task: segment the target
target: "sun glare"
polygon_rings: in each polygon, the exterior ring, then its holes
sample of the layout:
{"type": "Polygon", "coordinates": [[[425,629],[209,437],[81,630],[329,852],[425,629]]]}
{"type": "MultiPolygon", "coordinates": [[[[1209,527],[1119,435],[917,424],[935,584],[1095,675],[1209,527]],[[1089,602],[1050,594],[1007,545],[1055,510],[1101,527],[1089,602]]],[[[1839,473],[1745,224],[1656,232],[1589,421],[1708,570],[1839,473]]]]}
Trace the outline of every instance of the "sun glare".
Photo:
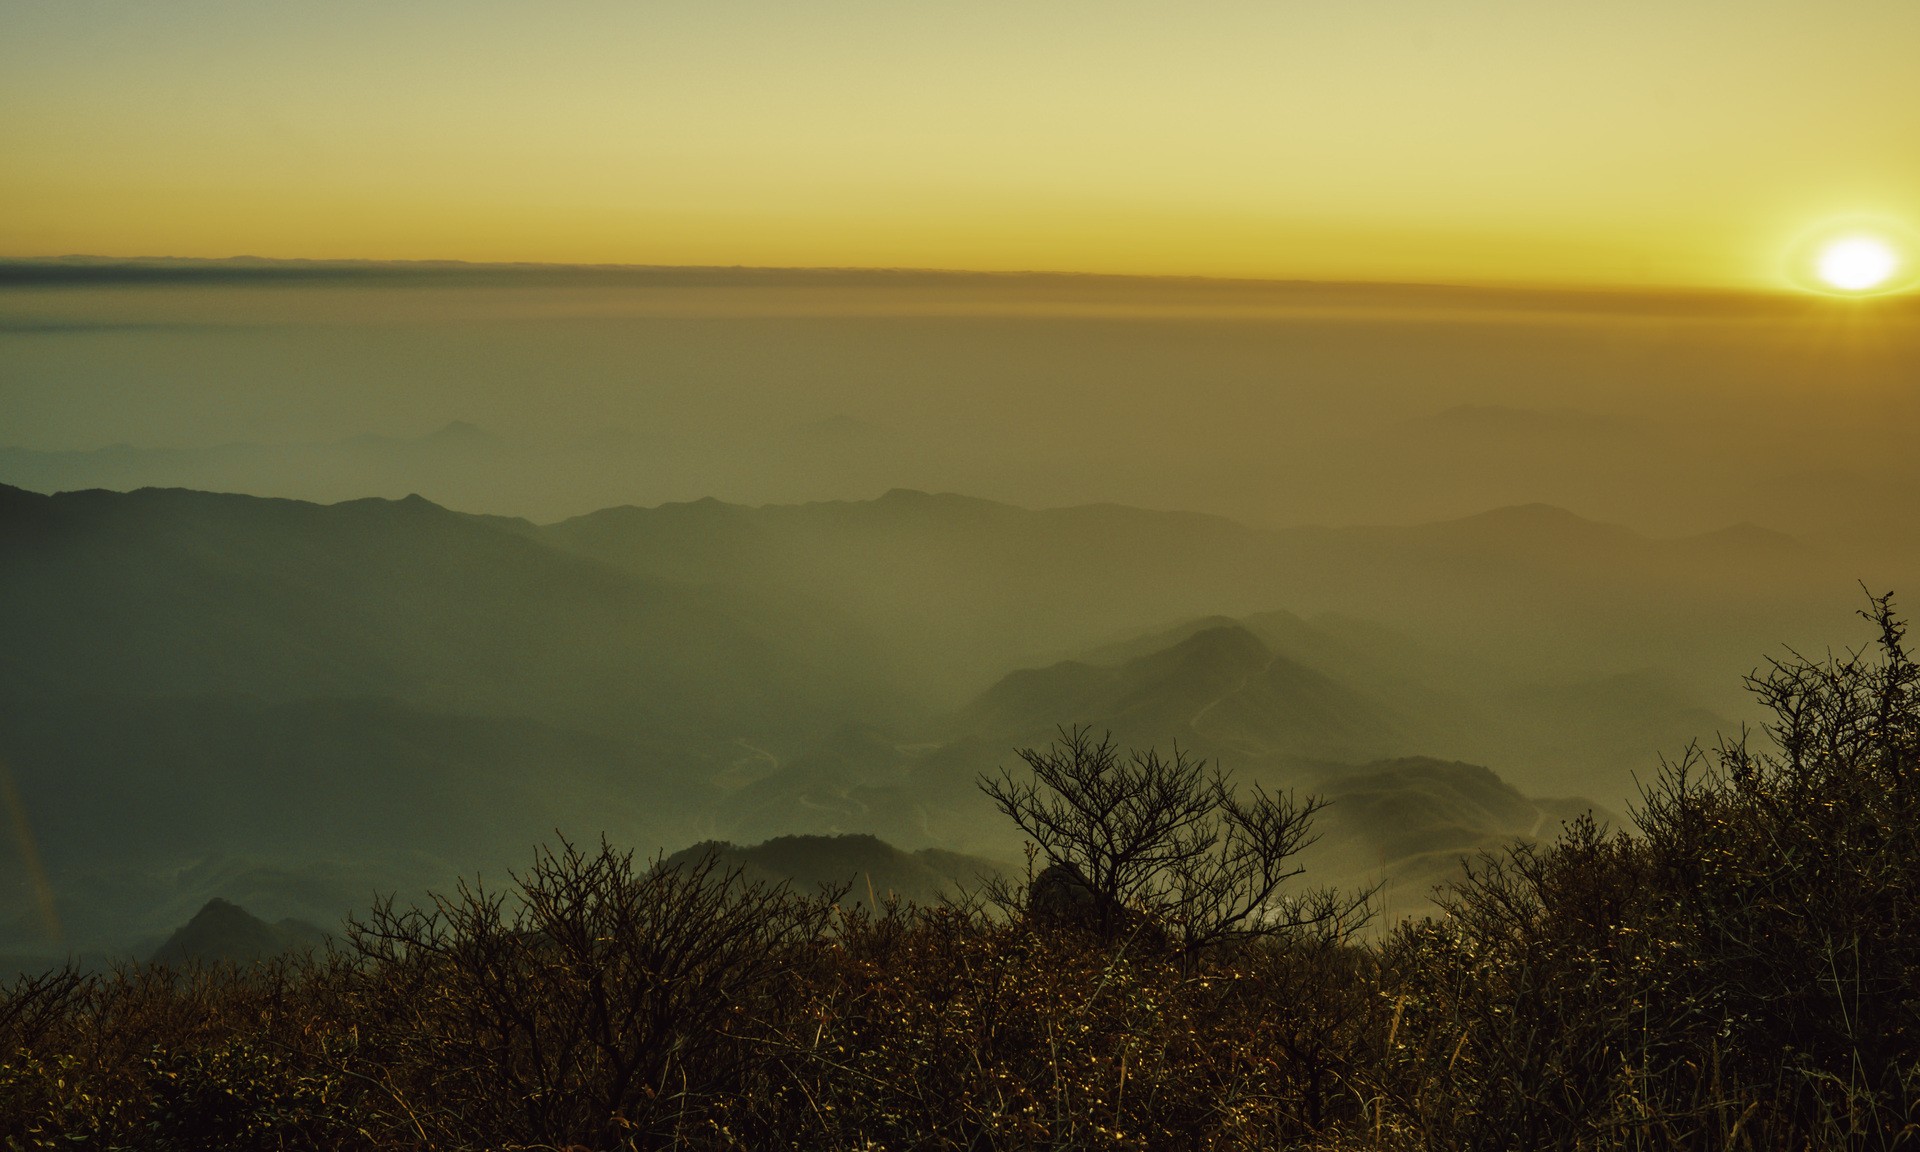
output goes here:
{"type": "Polygon", "coordinates": [[[1902,219],[1882,214],[1856,213],[1833,217],[1807,228],[1781,249],[1785,286],[1826,296],[1860,298],[1907,293],[1920,288],[1920,231],[1902,219]]]}
{"type": "Polygon", "coordinates": [[[1886,284],[1900,268],[1900,258],[1890,245],[1877,238],[1856,236],[1833,241],[1821,250],[1817,263],[1817,274],[1826,285],[1845,291],[1868,291],[1886,284]]]}

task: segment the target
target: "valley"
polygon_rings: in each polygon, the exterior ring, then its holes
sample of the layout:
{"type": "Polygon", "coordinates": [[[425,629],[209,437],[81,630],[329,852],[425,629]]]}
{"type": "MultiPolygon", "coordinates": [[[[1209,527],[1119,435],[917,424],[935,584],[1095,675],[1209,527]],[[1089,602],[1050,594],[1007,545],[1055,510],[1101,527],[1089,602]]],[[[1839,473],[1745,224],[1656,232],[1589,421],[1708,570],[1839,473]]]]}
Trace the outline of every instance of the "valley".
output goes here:
{"type": "Polygon", "coordinates": [[[1331,798],[1308,862],[1317,883],[1384,884],[1386,908],[1416,912],[1462,857],[1518,837],[1548,837],[1578,812],[1619,823],[1658,757],[1738,727],[1741,671],[1801,630],[1845,633],[1844,561],[1782,535],[1749,531],[1657,540],[1540,505],[1408,528],[1258,530],[1218,517],[1101,505],[1044,510],[898,489],[871,501],[749,507],[713,502],[613,509],[552,524],[454,512],[420,498],[313,503],[172,489],[45,494],[0,487],[0,750],[32,840],[16,845],[0,952],[18,958],[148,952],[211,898],[231,899],[257,916],[333,924],[383,891],[416,900],[462,876],[503,877],[556,835],[672,854],[703,840],[752,846],[791,837],[878,837],[887,853],[959,852],[1017,872],[1022,843],[976,788],[978,778],[1074,724],[1111,732],[1124,747],[1179,746],[1248,782],[1331,798]],[[47,924],[21,853],[33,852],[51,887],[58,922],[47,924]]]}

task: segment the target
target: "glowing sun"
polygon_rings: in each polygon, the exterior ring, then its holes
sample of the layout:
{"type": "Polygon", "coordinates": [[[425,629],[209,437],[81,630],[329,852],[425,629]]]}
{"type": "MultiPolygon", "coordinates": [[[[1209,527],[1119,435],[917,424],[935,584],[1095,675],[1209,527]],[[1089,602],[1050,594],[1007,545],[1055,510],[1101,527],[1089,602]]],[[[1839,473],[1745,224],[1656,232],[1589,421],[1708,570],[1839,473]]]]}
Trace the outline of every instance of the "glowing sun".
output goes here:
{"type": "Polygon", "coordinates": [[[1832,288],[1852,292],[1864,292],[1886,285],[1901,268],[1901,257],[1889,243],[1871,236],[1852,236],[1834,240],[1823,247],[1817,256],[1815,271],[1821,281],[1832,288]]]}

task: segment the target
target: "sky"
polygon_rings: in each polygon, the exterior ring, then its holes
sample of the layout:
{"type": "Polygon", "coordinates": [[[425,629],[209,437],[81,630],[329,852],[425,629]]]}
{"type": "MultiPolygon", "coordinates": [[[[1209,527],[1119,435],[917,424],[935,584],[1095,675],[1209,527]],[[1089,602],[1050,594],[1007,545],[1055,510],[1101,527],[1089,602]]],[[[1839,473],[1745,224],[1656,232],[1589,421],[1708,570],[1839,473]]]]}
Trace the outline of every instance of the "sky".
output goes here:
{"type": "Polygon", "coordinates": [[[1513,0],[1263,2],[734,0],[262,4],[246,0],[0,2],[0,256],[233,256],[829,267],[905,267],[1463,283],[1780,287],[1808,237],[1863,220],[1911,245],[1920,217],[1920,6],[1909,0],[1620,0],[1582,5],[1513,0]]]}

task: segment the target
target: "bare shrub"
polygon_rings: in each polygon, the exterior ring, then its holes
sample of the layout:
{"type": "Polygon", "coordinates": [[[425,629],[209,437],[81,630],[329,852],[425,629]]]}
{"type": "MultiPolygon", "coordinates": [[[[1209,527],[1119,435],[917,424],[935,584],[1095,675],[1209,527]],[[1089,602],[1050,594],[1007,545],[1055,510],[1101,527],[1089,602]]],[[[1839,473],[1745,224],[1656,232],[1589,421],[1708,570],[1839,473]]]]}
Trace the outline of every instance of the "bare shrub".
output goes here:
{"type": "Polygon", "coordinates": [[[711,1131],[719,1102],[746,1083],[755,1052],[743,1034],[799,951],[818,942],[833,903],[743,881],[706,859],[683,868],[635,868],[632,855],[603,846],[591,855],[564,841],[558,851],[542,851],[508,896],[465,885],[429,910],[399,910],[389,901],[350,927],[350,941],[362,965],[363,1032],[391,1103],[384,1120],[430,1144],[453,1147],[566,1146],[641,1148],[681,1146],[711,1131]]]}
{"type": "Polygon", "coordinates": [[[1107,946],[1089,933],[1064,933],[967,909],[893,907],[876,916],[852,911],[806,981],[809,1013],[767,1037],[789,1079],[784,1136],[753,1146],[946,1149],[1058,1149],[1265,1148],[1300,1139],[1358,1114],[1344,1079],[1364,1041],[1372,987],[1355,976],[1365,952],[1329,932],[1312,942],[1259,939],[1189,964],[1179,953],[1107,946]]]}
{"type": "Polygon", "coordinates": [[[1920,788],[1920,674],[1904,648],[1905,627],[1887,597],[1873,597],[1864,615],[1877,629],[1874,646],[1815,660],[1790,652],[1747,680],[1773,717],[1760,743],[1744,732],[1708,754],[1695,747],[1663,767],[1635,813],[1636,835],[1607,835],[1583,821],[1546,849],[1522,845],[1482,858],[1444,902],[1444,916],[1401,928],[1382,951],[1382,970],[1398,1006],[1396,1036],[1378,1073],[1394,1122],[1429,1147],[1470,1149],[1681,1146],[1704,1148],[1891,1148],[1920,1140],[1920,788]]]}
{"type": "Polygon", "coordinates": [[[1622,833],[1576,820],[1553,845],[1518,844],[1475,860],[1433,916],[1363,943],[1363,899],[1287,889],[1319,803],[1252,791],[1180,753],[1122,753],[1078,728],[982,786],[1037,843],[1028,888],[933,907],[850,908],[747,882],[708,859],[682,869],[636,866],[630,853],[561,844],[501,893],[466,886],[420,910],[380,904],[338,953],[251,966],[49,973],[0,988],[0,1142],[9,1148],[274,1149],[1266,1149],[1896,1149],[1920,1143],[1920,677],[1889,599],[1875,597],[1873,647],[1814,660],[1789,653],[1749,679],[1774,723],[1664,765],[1622,833]]]}
{"type": "Polygon", "coordinates": [[[1168,759],[1152,748],[1121,754],[1108,735],[1095,740],[1088,728],[1064,728],[1050,748],[1019,750],[1026,775],[1002,768],[996,777],[982,777],[979,787],[1039,847],[1053,869],[1062,869],[1085,882],[1097,930],[1112,939],[1144,918],[1189,955],[1232,941],[1289,934],[1330,918],[1349,920],[1362,912],[1371,894],[1361,893],[1341,901],[1325,896],[1283,899],[1282,888],[1303,873],[1295,857],[1313,841],[1312,823],[1325,801],[1254,787],[1243,797],[1227,773],[1176,748],[1168,759]]]}

